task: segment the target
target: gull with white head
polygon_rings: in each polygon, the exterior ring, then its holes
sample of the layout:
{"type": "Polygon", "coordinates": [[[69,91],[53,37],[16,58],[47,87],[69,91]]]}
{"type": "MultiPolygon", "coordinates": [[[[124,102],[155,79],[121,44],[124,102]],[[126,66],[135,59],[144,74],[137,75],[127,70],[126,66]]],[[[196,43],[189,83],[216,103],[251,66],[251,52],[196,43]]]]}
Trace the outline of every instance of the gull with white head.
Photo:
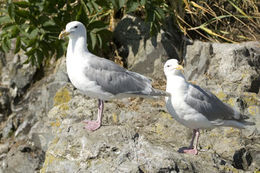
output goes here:
{"type": "Polygon", "coordinates": [[[243,120],[243,115],[226,104],[221,101],[213,94],[209,91],[201,88],[188,82],[185,78],[183,74],[183,67],[179,65],[177,59],[170,59],[165,63],[164,68],[164,72],[167,78],[167,82],[166,91],[170,93],[172,97],[167,97],[165,98],[167,110],[177,122],[189,128],[193,129],[193,135],[190,146],[187,148],[184,147],[179,150],[181,152],[193,154],[197,154],[198,152],[197,148],[199,136],[199,129],[209,129],[221,126],[235,127],[236,128],[242,129],[246,127],[246,125],[254,125],[254,123],[243,120]],[[195,139],[195,145],[193,144],[195,139]]]}
{"type": "Polygon", "coordinates": [[[166,92],[159,90],[153,88],[149,79],[144,76],[134,72],[129,71],[125,69],[111,61],[97,56],[89,52],[87,48],[86,39],[86,29],[82,22],[74,21],[67,24],[65,30],[60,33],[59,40],[65,36],[69,36],[69,42],[67,50],[66,60],[67,72],[70,80],[73,85],[80,91],[86,95],[90,97],[98,99],[98,116],[96,121],[84,121],[86,124],[85,128],[92,131],[98,129],[101,125],[102,118],[104,105],[104,100],[110,100],[110,99],[136,96],[145,97],[149,97],[164,96],[168,95],[166,92]]]}

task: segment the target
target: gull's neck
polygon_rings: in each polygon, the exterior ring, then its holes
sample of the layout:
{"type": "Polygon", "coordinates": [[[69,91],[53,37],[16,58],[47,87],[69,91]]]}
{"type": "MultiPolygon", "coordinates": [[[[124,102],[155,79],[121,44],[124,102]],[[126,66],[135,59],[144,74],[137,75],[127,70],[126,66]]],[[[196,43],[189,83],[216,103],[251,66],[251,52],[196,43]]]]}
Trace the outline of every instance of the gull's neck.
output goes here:
{"type": "MultiPolygon", "coordinates": [[[[76,55],[80,55],[84,54],[88,52],[86,41],[86,37],[82,36],[81,37],[71,38],[70,37],[69,42],[67,50],[67,57],[75,56],[76,55]]],[[[74,57],[72,58],[77,58],[75,57],[74,57]]]]}
{"type": "Polygon", "coordinates": [[[166,76],[167,78],[167,82],[166,91],[172,94],[173,97],[177,95],[181,95],[185,94],[188,88],[189,83],[188,83],[185,78],[182,74],[180,75],[170,75],[166,76]]]}

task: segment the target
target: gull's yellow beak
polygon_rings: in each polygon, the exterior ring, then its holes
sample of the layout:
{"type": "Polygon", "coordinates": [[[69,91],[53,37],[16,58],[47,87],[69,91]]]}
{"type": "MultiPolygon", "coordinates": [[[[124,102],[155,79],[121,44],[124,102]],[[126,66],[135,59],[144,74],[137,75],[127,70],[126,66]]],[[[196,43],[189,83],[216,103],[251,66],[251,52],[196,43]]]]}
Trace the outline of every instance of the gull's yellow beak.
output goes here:
{"type": "Polygon", "coordinates": [[[179,65],[175,68],[178,70],[182,70],[183,72],[184,69],[182,65],[179,65]]]}
{"type": "Polygon", "coordinates": [[[64,29],[59,35],[59,39],[61,39],[70,34],[68,33],[70,32],[66,32],[64,29]]]}

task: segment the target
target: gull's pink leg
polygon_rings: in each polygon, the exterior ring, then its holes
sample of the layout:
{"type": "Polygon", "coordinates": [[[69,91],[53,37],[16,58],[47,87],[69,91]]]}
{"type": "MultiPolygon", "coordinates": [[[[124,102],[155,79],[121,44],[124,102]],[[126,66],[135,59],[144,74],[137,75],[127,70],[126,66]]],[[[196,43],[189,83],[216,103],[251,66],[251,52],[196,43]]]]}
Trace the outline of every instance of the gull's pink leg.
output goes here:
{"type": "Polygon", "coordinates": [[[94,131],[98,129],[99,128],[100,128],[102,120],[104,105],[104,104],[103,100],[100,100],[99,98],[98,103],[98,116],[96,121],[93,121],[87,120],[83,122],[86,123],[85,127],[87,130],[94,131]]]}
{"type": "Polygon", "coordinates": [[[199,136],[200,134],[199,129],[194,129],[193,132],[193,134],[191,142],[189,147],[187,148],[184,147],[184,148],[179,149],[179,152],[184,153],[192,154],[196,155],[198,154],[198,150],[197,149],[199,136]],[[196,140],[195,147],[194,146],[194,139],[196,140]]]}

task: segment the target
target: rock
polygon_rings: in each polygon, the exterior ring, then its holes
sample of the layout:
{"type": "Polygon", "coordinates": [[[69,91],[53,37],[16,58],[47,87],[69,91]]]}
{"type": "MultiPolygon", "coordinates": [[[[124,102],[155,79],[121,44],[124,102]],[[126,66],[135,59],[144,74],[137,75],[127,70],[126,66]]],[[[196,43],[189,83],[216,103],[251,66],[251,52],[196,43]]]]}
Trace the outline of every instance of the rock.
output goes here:
{"type": "Polygon", "coordinates": [[[20,97],[22,96],[31,85],[33,83],[33,79],[36,74],[36,67],[31,65],[32,64],[24,64],[27,58],[27,56],[20,54],[15,55],[11,52],[7,54],[6,55],[4,61],[6,62],[1,64],[3,65],[3,66],[1,70],[1,83],[6,86],[10,89],[11,96],[16,99],[13,101],[18,102],[20,97]]]}
{"type": "Polygon", "coordinates": [[[5,128],[1,129],[1,138],[4,138],[5,139],[13,135],[14,131],[15,131],[14,122],[15,114],[12,114],[12,116],[11,114],[6,122],[4,122],[4,127],[5,128]]]}
{"type": "MultiPolygon", "coordinates": [[[[33,148],[31,153],[31,151],[27,153],[17,151],[17,153],[10,155],[10,151],[6,154],[7,153],[0,154],[0,172],[22,172],[34,172],[40,169],[41,165],[44,160],[44,152],[46,151],[50,141],[52,141],[53,136],[50,132],[50,128],[46,127],[45,122],[47,118],[47,114],[49,110],[53,107],[54,103],[54,97],[58,89],[63,86],[68,82],[68,78],[66,74],[64,74],[65,61],[63,57],[63,60],[58,61],[56,69],[51,73],[40,80],[32,84],[28,90],[23,90],[27,93],[21,97],[19,102],[13,104],[15,98],[10,96],[11,111],[13,112],[4,123],[2,123],[0,127],[1,129],[0,137],[2,142],[16,143],[16,148],[22,147],[23,145],[22,141],[27,141],[33,148]],[[36,154],[41,153],[43,154],[36,154]]],[[[31,68],[28,66],[28,72],[31,68]]],[[[10,81],[13,79],[9,79],[10,81]]]]}
{"type": "MultiPolygon", "coordinates": [[[[190,130],[179,124],[166,112],[163,101],[159,100],[130,99],[126,99],[111,101],[106,103],[103,121],[103,126],[95,132],[90,132],[84,129],[84,124],[81,122],[85,119],[95,119],[97,112],[97,101],[92,99],[87,98],[80,94],[70,85],[66,85],[57,92],[55,97],[57,101],[55,105],[50,111],[48,115],[49,120],[46,124],[51,130],[53,137],[47,150],[44,164],[41,170],[42,173],[60,170],[60,172],[172,172],[220,172],[237,171],[241,168],[236,166],[237,161],[232,161],[233,157],[241,148],[249,146],[242,142],[239,130],[228,128],[215,129],[211,131],[204,131],[201,135],[201,140],[200,145],[201,151],[198,156],[185,155],[177,152],[178,148],[184,146],[188,146],[190,138],[187,134],[190,130]]],[[[258,163],[252,155],[251,165],[242,168],[244,170],[252,170],[259,169],[258,165],[254,167],[249,167],[254,163],[258,163]]]]}
{"type": "Polygon", "coordinates": [[[198,41],[195,41],[193,45],[187,45],[187,53],[184,58],[185,62],[186,73],[186,77],[190,80],[194,80],[204,86],[208,86],[217,91],[221,84],[221,89],[224,93],[237,92],[235,93],[246,92],[250,92],[258,94],[260,86],[260,77],[259,73],[260,65],[260,50],[259,52],[260,42],[249,42],[238,44],[234,44],[206,43],[198,41]]]}
{"type": "Polygon", "coordinates": [[[37,171],[41,166],[41,164],[44,158],[44,153],[36,148],[27,144],[23,144],[18,146],[17,148],[15,144],[8,153],[6,161],[6,165],[5,172],[9,172],[22,173],[26,172],[29,173],[33,173],[37,171]]]}
{"type": "Polygon", "coordinates": [[[4,154],[2,153],[7,153],[9,150],[9,144],[10,146],[9,142],[4,143],[6,144],[0,144],[0,155],[4,154]]]}
{"type": "Polygon", "coordinates": [[[180,55],[180,51],[182,48],[182,37],[173,26],[174,26],[171,19],[167,19],[167,23],[165,26],[165,30],[161,30],[158,34],[150,38],[149,29],[149,25],[139,18],[130,15],[126,15],[117,25],[114,31],[114,41],[117,45],[119,54],[127,63],[128,69],[155,78],[160,78],[164,76],[162,69],[164,64],[167,59],[172,58],[179,59],[180,55]]]}
{"type": "Polygon", "coordinates": [[[0,87],[0,112],[2,116],[0,116],[0,122],[3,122],[11,112],[11,100],[9,94],[9,89],[4,87],[0,87]]]}

